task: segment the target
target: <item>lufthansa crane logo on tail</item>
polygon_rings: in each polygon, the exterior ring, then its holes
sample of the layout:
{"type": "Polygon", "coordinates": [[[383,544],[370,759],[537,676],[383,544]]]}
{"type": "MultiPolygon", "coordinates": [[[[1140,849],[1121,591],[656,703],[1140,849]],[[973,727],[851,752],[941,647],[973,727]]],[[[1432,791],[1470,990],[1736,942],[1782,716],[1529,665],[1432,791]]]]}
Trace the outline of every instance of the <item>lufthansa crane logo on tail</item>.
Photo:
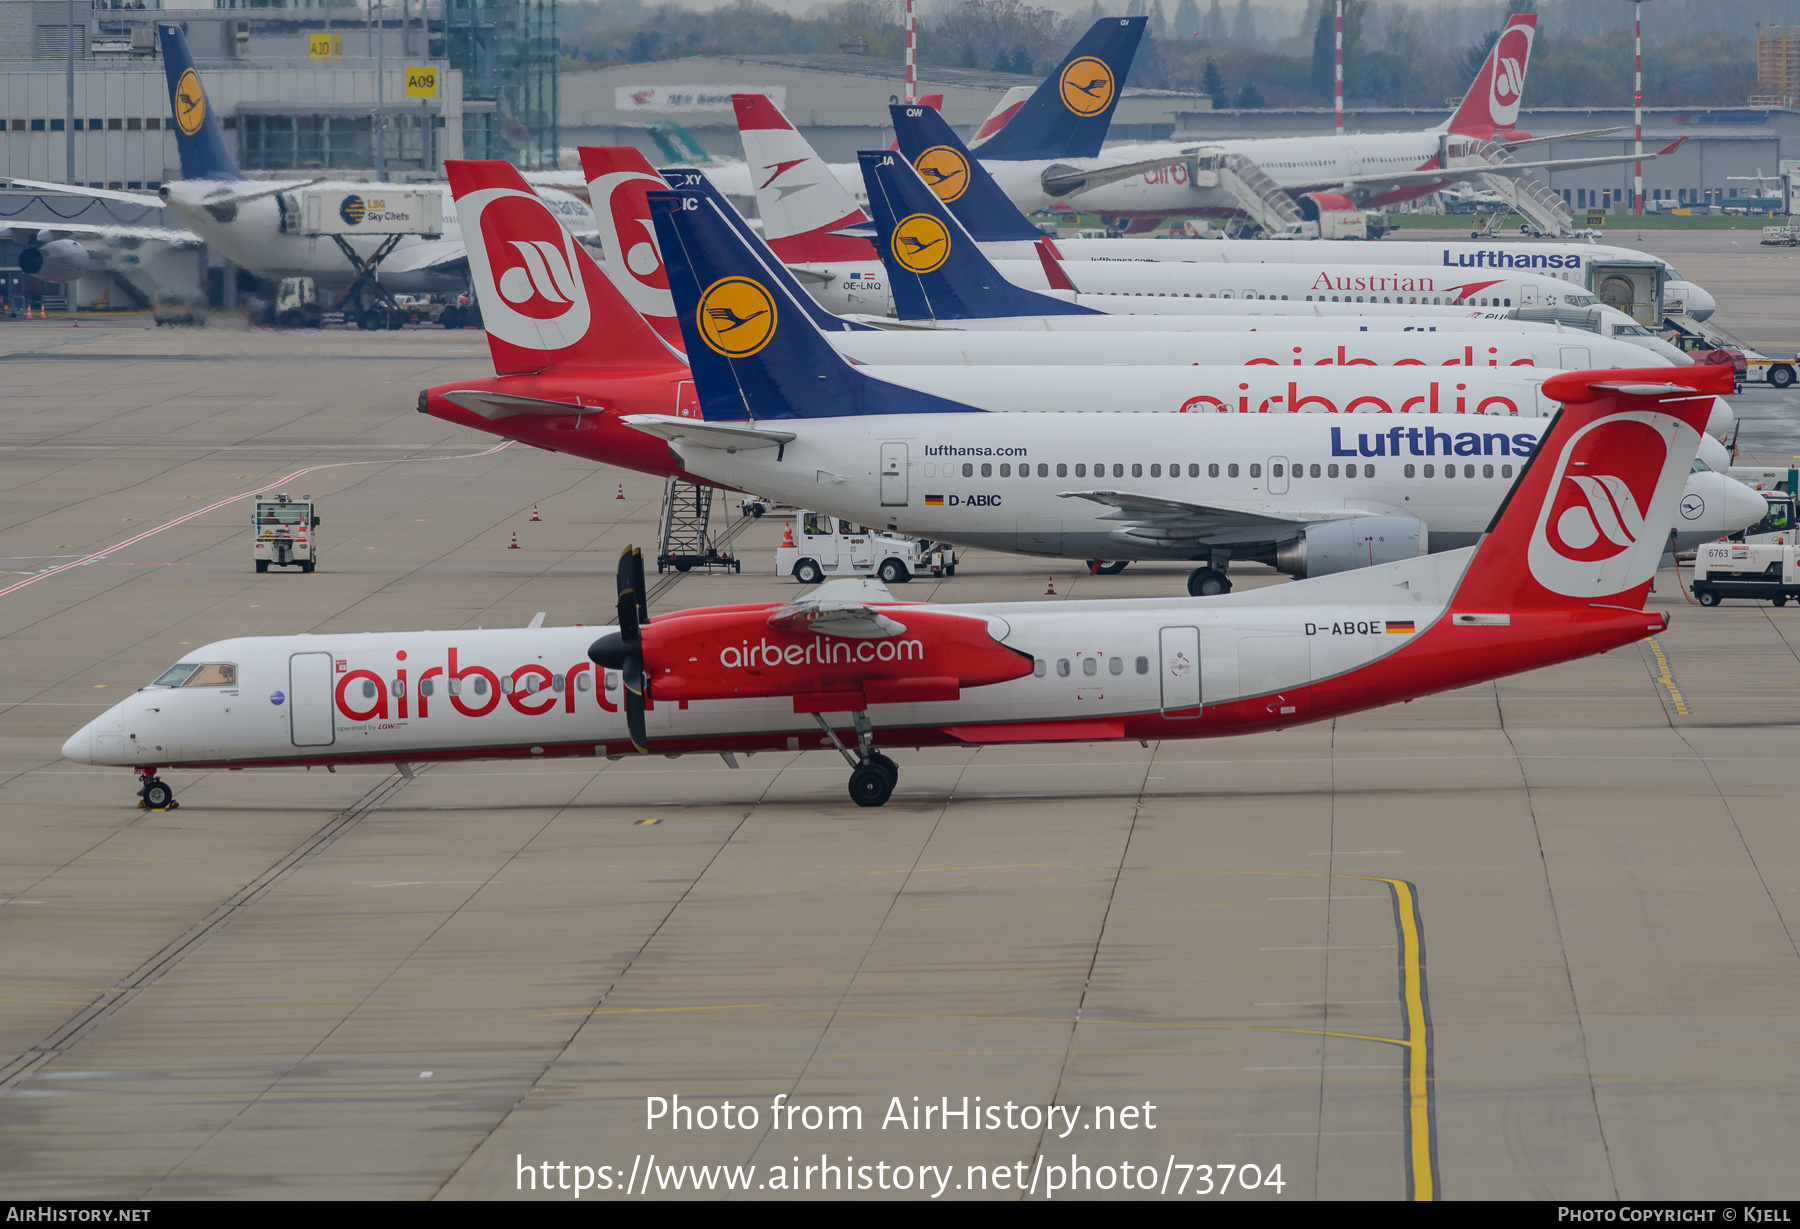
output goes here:
{"type": "Polygon", "coordinates": [[[1059,78],[1059,92],[1064,105],[1078,116],[1089,117],[1099,114],[1112,103],[1115,92],[1115,81],[1111,68],[1103,61],[1094,57],[1081,57],[1066,66],[1059,78]]]}
{"type": "Polygon", "coordinates": [[[913,162],[913,167],[942,202],[951,203],[960,198],[969,188],[969,166],[966,158],[959,152],[948,146],[939,145],[925,150],[913,162]]]}
{"type": "Polygon", "coordinates": [[[895,258],[902,267],[916,274],[925,274],[935,271],[946,262],[950,249],[950,236],[944,225],[936,218],[928,214],[921,213],[908,216],[895,226],[890,246],[895,258]]]}
{"type": "Polygon", "coordinates": [[[776,303],[764,287],[749,278],[728,276],[712,284],[701,296],[696,314],[699,331],[710,348],[727,358],[743,358],[756,354],[772,340],[777,320],[776,303]]]}
{"type": "Polygon", "coordinates": [[[1664,548],[1661,535],[1647,528],[1647,517],[1668,460],[1669,440],[1648,415],[1632,412],[1609,416],[1579,432],[1565,447],[1550,477],[1551,486],[1528,550],[1530,570],[1539,583],[1552,592],[1568,596],[1595,597],[1621,593],[1651,578],[1664,548]]]}
{"type": "Polygon", "coordinates": [[[183,71],[177,82],[175,93],[175,116],[178,127],[185,135],[192,136],[199,132],[205,120],[207,107],[205,96],[195,69],[190,67],[183,71]]]}

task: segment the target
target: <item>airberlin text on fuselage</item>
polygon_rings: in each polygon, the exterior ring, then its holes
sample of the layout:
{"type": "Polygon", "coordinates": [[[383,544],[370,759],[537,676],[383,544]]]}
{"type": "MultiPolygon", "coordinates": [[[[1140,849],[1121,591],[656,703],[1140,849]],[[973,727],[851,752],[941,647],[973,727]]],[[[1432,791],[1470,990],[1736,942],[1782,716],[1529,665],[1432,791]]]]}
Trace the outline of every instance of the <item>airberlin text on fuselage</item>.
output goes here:
{"type": "Polygon", "coordinates": [[[338,659],[334,696],[338,713],[353,721],[430,719],[434,702],[441,716],[444,703],[463,716],[482,717],[494,712],[503,699],[522,715],[543,715],[561,704],[567,713],[575,713],[580,681],[585,675],[600,710],[615,712],[619,706],[607,698],[603,679],[596,685],[592,663],[584,660],[571,664],[561,676],[561,691],[554,689],[558,674],[539,662],[522,665],[503,675],[480,665],[461,665],[457,647],[448,648],[446,665],[434,665],[417,672],[410,683],[406,652],[397,652],[392,682],[370,668],[348,669],[348,660],[338,659]],[[511,687],[503,690],[501,678],[509,679],[511,687]]]}
{"type": "Polygon", "coordinates": [[[740,646],[726,646],[720,650],[720,666],[735,669],[769,667],[780,665],[827,665],[883,661],[924,661],[923,641],[886,639],[854,642],[816,637],[807,644],[774,644],[765,640],[755,645],[746,642],[740,646]]]}
{"type": "Polygon", "coordinates": [[[1233,406],[1220,398],[1202,394],[1189,398],[1180,408],[1180,413],[1328,413],[1437,414],[1441,413],[1519,416],[1519,407],[1514,400],[1502,394],[1481,399],[1472,410],[1468,407],[1467,384],[1459,383],[1453,408],[1440,409],[1440,384],[1433,380],[1426,394],[1407,398],[1397,410],[1383,398],[1372,396],[1353,397],[1341,407],[1331,398],[1315,395],[1301,395],[1296,381],[1290,381],[1285,398],[1279,394],[1262,400],[1257,408],[1252,409],[1250,399],[1243,391],[1249,388],[1248,383],[1240,383],[1237,404],[1233,406]]]}
{"type": "MultiPolygon", "coordinates": [[[[1348,356],[1347,347],[1339,345],[1334,356],[1316,360],[1310,365],[1321,366],[1427,366],[1432,364],[1417,358],[1382,359],[1348,356]]],[[[1307,365],[1302,358],[1297,357],[1287,360],[1265,357],[1246,359],[1243,366],[1307,365]]],[[[1475,355],[1473,345],[1465,345],[1463,357],[1443,361],[1439,366],[1481,366],[1475,355]]],[[[1499,352],[1497,347],[1488,347],[1485,366],[1496,369],[1500,364],[1496,356],[1499,352]]],[[[1512,367],[1537,365],[1532,357],[1510,360],[1507,366],[1512,367]]],[[[1303,347],[1293,347],[1297,356],[1303,353],[1303,347]]]]}

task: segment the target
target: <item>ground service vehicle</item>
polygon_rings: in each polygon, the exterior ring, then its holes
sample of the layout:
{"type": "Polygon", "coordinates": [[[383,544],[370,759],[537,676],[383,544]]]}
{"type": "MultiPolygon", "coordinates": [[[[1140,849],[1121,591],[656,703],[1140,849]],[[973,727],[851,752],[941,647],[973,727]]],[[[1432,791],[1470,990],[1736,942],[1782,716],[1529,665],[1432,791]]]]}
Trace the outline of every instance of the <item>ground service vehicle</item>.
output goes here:
{"type": "Polygon", "coordinates": [[[1704,606],[1716,606],[1725,598],[1745,600],[1769,600],[1778,608],[1791,599],[1800,599],[1800,552],[1790,531],[1785,540],[1755,543],[1720,542],[1705,544],[1697,551],[1692,586],[1695,597],[1704,606]]]}
{"type": "Polygon", "coordinates": [[[949,546],[934,548],[927,542],[876,532],[823,513],[801,510],[794,519],[800,530],[796,536],[793,525],[788,526],[776,554],[777,575],[790,575],[803,584],[818,584],[828,576],[874,575],[887,584],[904,583],[923,570],[935,576],[954,575],[956,554],[949,546]]]}
{"type": "Polygon", "coordinates": [[[273,321],[277,327],[288,328],[308,327],[313,328],[321,327],[324,314],[319,303],[315,281],[308,277],[288,277],[280,281],[274,306],[273,321]]]}
{"type": "Polygon", "coordinates": [[[320,523],[310,496],[295,499],[284,493],[269,500],[258,500],[253,521],[256,533],[254,550],[256,571],[263,574],[271,566],[297,566],[305,573],[314,572],[317,559],[317,541],[316,530],[320,523]]]}

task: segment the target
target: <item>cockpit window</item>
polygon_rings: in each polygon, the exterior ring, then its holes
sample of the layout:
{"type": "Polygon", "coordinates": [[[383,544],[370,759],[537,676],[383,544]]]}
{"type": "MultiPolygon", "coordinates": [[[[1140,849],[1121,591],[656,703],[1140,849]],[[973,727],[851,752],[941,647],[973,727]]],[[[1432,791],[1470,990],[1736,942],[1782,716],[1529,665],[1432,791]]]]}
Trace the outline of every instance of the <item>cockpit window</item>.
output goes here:
{"type": "Polygon", "coordinates": [[[1705,462],[1700,458],[1696,457],[1693,463],[1691,472],[1710,472],[1709,468],[1705,462]]]}
{"type": "Polygon", "coordinates": [[[161,687],[237,686],[236,665],[227,663],[180,663],[172,667],[151,685],[161,687]]]}
{"type": "Polygon", "coordinates": [[[1652,336],[1651,331],[1643,326],[1639,325],[1623,325],[1615,327],[1614,336],[1652,336]]]}

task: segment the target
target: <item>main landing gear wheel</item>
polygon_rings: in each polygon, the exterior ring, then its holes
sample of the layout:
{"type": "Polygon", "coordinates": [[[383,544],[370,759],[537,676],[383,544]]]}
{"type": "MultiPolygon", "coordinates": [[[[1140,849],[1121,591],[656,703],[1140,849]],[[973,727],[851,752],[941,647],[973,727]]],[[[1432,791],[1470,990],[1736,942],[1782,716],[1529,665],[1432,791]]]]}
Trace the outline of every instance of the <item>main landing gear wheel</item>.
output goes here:
{"type": "Polygon", "coordinates": [[[1187,588],[1190,596],[1215,596],[1229,593],[1232,589],[1231,582],[1225,574],[1209,567],[1204,567],[1195,570],[1188,579],[1187,588]]]}
{"type": "Polygon", "coordinates": [[[874,767],[887,774],[891,781],[897,782],[899,771],[898,765],[890,758],[879,752],[871,752],[866,761],[867,765],[874,767]]]}
{"type": "Polygon", "coordinates": [[[897,784],[899,770],[894,761],[874,749],[872,724],[865,711],[851,713],[857,733],[857,749],[854,753],[845,747],[822,714],[815,714],[814,719],[829,741],[852,767],[848,785],[850,797],[859,807],[880,807],[889,800],[897,784]]]}

